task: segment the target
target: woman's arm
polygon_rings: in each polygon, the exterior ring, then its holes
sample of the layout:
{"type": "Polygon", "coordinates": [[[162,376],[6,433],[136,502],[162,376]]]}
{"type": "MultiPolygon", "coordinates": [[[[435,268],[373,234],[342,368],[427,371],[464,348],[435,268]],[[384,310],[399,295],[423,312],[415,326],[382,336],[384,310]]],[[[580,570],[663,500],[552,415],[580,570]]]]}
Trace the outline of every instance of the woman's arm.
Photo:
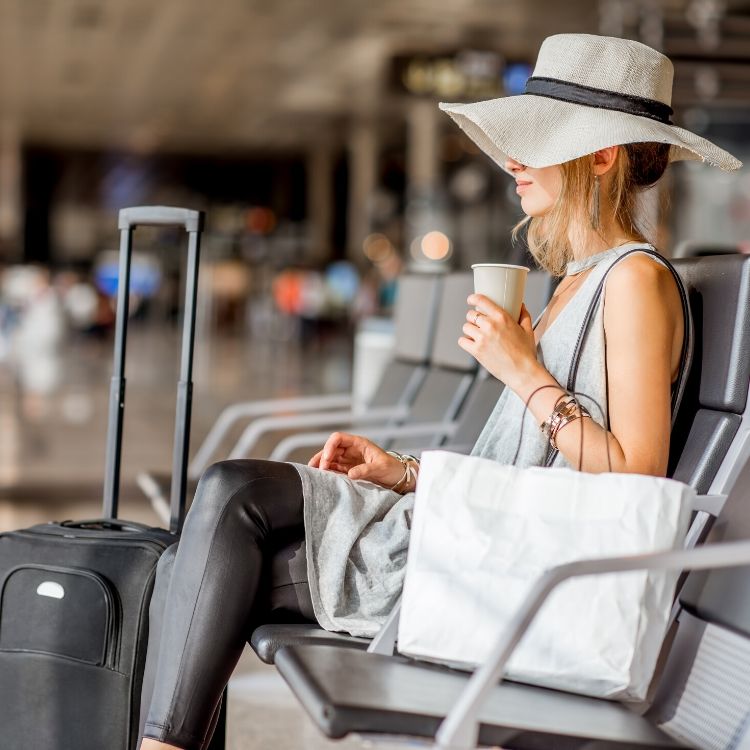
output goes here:
{"type": "MultiPolygon", "coordinates": [[[[669,270],[645,256],[632,256],[614,268],[607,279],[604,315],[609,400],[610,432],[606,431],[590,419],[577,419],[561,428],[557,434],[557,446],[572,466],[579,466],[581,440],[583,436],[582,470],[593,472],[608,471],[607,444],[613,471],[661,475],[666,474],[671,426],[671,383],[679,365],[683,331],[680,299],[669,270]]],[[[486,317],[480,316],[476,327],[470,322],[464,326],[465,336],[458,343],[476,357],[490,372],[508,385],[526,402],[539,387],[528,406],[539,425],[549,416],[563,391],[562,387],[536,359],[536,347],[530,318],[525,310],[519,324],[485,298],[472,294],[468,304],[477,305],[486,317]]],[[[466,317],[471,321],[474,317],[471,310],[466,317]]]]}

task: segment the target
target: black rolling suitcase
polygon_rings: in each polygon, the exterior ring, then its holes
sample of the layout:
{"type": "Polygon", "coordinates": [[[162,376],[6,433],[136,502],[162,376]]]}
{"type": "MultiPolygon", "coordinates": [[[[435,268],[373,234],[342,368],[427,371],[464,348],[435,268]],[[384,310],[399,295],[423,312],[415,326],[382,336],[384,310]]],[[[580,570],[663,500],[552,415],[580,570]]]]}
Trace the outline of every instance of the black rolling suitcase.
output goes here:
{"type": "Polygon", "coordinates": [[[110,394],[103,519],[93,521],[50,523],[0,535],[0,749],[5,750],[134,750],[137,740],[140,693],[148,634],[148,606],[153,588],[156,564],[163,551],[176,541],[183,521],[191,403],[191,382],[196,293],[202,212],[166,207],[123,208],[118,219],[121,236],[119,285],[113,374],[110,394]],[[129,273],[133,231],[139,225],[179,226],[188,231],[189,243],[180,379],[178,386],[170,531],[117,520],[124,399],[129,273]]]}

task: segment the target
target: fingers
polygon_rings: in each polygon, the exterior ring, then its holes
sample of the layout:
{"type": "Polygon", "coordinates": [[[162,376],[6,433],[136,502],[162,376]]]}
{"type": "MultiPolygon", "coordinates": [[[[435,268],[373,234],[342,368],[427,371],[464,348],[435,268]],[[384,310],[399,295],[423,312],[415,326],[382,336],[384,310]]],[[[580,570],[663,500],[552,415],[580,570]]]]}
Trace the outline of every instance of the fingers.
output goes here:
{"type": "Polygon", "coordinates": [[[466,319],[469,325],[479,327],[481,323],[482,318],[486,318],[486,315],[476,309],[469,309],[466,315],[466,319]]]}
{"type": "Polygon", "coordinates": [[[323,453],[322,449],[315,454],[314,454],[308,462],[308,466],[314,468],[320,468],[320,461],[323,453]]]}
{"type": "Polygon", "coordinates": [[[528,332],[533,330],[533,321],[531,315],[529,311],[523,303],[519,320],[519,324],[523,328],[528,332]]]}
{"type": "Polygon", "coordinates": [[[502,317],[509,317],[506,311],[495,303],[489,298],[484,295],[478,294],[470,294],[467,299],[468,304],[476,308],[480,313],[493,318],[502,317]]]}
{"type": "Polygon", "coordinates": [[[326,465],[322,465],[323,453],[322,449],[315,454],[314,454],[308,462],[308,466],[312,468],[322,468],[333,471],[340,471],[344,473],[348,470],[348,466],[344,463],[341,462],[342,456],[341,454],[335,454],[333,459],[329,460],[326,465]]]}
{"type": "Polygon", "coordinates": [[[361,451],[363,439],[358,436],[340,432],[334,432],[327,440],[322,450],[318,468],[334,470],[334,464],[339,465],[345,472],[350,465],[361,463],[362,459],[361,451]]]}
{"type": "Polygon", "coordinates": [[[343,436],[343,433],[334,432],[330,435],[320,453],[318,468],[326,470],[330,468],[336,456],[339,451],[343,436]]]}
{"type": "Polygon", "coordinates": [[[353,480],[366,479],[370,473],[370,465],[366,464],[360,464],[353,467],[347,472],[348,477],[353,480]]]}
{"type": "Polygon", "coordinates": [[[466,337],[462,337],[458,339],[458,345],[468,353],[476,358],[476,342],[472,338],[466,337]]]}
{"type": "Polygon", "coordinates": [[[476,338],[480,332],[479,327],[470,322],[467,322],[462,327],[462,331],[465,337],[473,341],[477,339],[476,338]]]}

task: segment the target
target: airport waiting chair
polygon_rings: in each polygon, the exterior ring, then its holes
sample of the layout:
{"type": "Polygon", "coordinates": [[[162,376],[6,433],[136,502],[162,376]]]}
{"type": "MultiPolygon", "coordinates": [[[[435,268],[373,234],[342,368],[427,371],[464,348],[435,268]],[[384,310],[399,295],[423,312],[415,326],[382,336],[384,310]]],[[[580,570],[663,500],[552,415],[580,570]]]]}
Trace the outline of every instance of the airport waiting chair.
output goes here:
{"type": "MultiPolygon", "coordinates": [[[[330,736],[339,737],[351,732],[403,734],[434,738],[444,716],[455,711],[437,735],[442,747],[474,748],[478,702],[489,696],[481,709],[480,741],[512,748],[622,748],[687,746],[706,747],[740,747],[727,740],[712,745],[705,736],[712,731],[737,740],[750,713],[747,664],[750,660],[750,594],[747,572],[732,571],[702,577],[693,573],[681,591],[677,638],[653,703],[645,719],[622,705],[535,687],[505,683],[495,686],[510,651],[523,631],[520,627],[498,646],[499,659],[477,671],[468,689],[469,675],[391,655],[398,612],[364,652],[365,639],[334,640],[332,632],[313,640],[301,640],[302,645],[282,646],[276,655],[276,665],[316,722],[330,736]],[[711,663],[709,654],[734,649],[737,653],[711,663]],[[745,587],[730,588],[721,581],[741,579],[745,587]],[[698,652],[701,659],[685,662],[698,652]],[[704,604],[710,593],[712,608],[704,604]],[[684,694],[694,703],[680,701],[684,694]]],[[[720,513],[709,540],[750,537],[750,490],[748,386],[750,379],[750,258],[730,256],[680,261],[677,266],[688,287],[696,328],[696,349],[690,381],[675,427],[672,456],[673,475],[693,485],[702,494],[686,551],[650,556],[655,564],[687,569],[696,566],[750,564],[747,543],[744,558],[722,548],[689,548],[706,536],[710,519],[720,513]],[[731,499],[723,510],[723,499],[731,489],[731,499]]],[[[565,567],[570,574],[608,570],[606,563],[565,567]]],[[[648,555],[635,562],[613,561],[614,570],[647,563],[648,555]]],[[[560,571],[552,571],[545,583],[555,582],[560,571]]],[[[539,603],[530,602],[527,614],[539,603]]]]}
{"type": "Polygon", "coordinates": [[[703,241],[687,240],[683,240],[674,247],[673,258],[686,258],[710,256],[732,254],[741,252],[739,243],[710,243],[703,241]]]}
{"type": "MultiPolygon", "coordinates": [[[[439,398],[441,394],[425,392],[420,405],[411,409],[408,418],[395,425],[365,427],[358,432],[386,447],[417,455],[425,448],[438,446],[459,452],[468,452],[476,440],[503,387],[482,369],[461,411],[454,420],[430,421],[430,414],[435,412],[430,400],[439,398]]],[[[462,367],[468,357],[456,344],[466,313],[466,298],[474,287],[469,274],[456,273],[445,277],[438,328],[444,325],[445,337],[436,335],[432,360],[450,367],[457,363],[462,367]]],[[[553,279],[542,271],[532,271],[528,275],[525,293],[525,303],[533,318],[538,319],[550,299],[553,289],[553,279]]],[[[287,460],[293,452],[303,447],[309,449],[322,444],[329,435],[325,431],[293,434],[279,442],[270,455],[271,460],[287,460]]]]}
{"type": "MultiPolygon", "coordinates": [[[[750,408],[748,390],[750,379],[750,257],[738,254],[677,260],[675,264],[688,290],[695,328],[695,347],[693,363],[680,409],[672,432],[668,475],[694,487],[701,494],[726,495],[750,456],[750,408]]],[[[708,530],[708,517],[698,513],[688,544],[695,544],[708,530]]]]}
{"type": "MultiPolygon", "coordinates": [[[[676,265],[687,286],[695,325],[695,352],[686,390],[672,435],[669,475],[691,485],[700,493],[721,496],[726,494],[750,455],[750,410],[748,406],[748,386],[750,382],[750,357],[748,353],[750,338],[750,257],[734,256],[680,260],[676,265]]],[[[267,663],[272,663],[279,648],[288,645],[301,645],[311,643],[340,644],[366,650],[369,640],[324,631],[314,624],[267,623],[253,630],[250,642],[259,657],[267,663]]],[[[472,396],[477,395],[475,414],[470,413],[475,406],[469,398],[462,414],[468,426],[468,435],[461,422],[444,447],[456,450],[468,450],[473,443],[474,431],[481,428],[482,395],[475,386],[472,396]]],[[[691,546],[700,541],[707,531],[712,515],[698,512],[686,544],[691,546]]],[[[371,430],[368,435],[374,438],[379,434],[371,430]]],[[[491,388],[492,382],[488,380],[483,387],[491,388]]]]}
{"type": "MultiPolygon", "coordinates": [[[[436,313],[432,347],[425,375],[415,390],[409,403],[404,403],[397,412],[382,411],[374,408],[353,412],[333,412],[286,417],[270,417],[257,420],[246,429],[229,454],[229,458],[243,458],[252,454],[261,438],[271,432],[313,426],[326,427],[326,439],[333,428],[361,433],[370,425],[392,428],[409,423],[438,422],[446,424],[453,420],[467,392],[477,368],[476,361],[456,345],[466,310],[466,298],[473,288],[472,274],[466,272],[456,272],[443,277],[436,313]]],[[[322,444],[314,441],[300,437],[300,444],[317,449],[322,444]]],[[[270,457],[279,460],[277,451],[273,451],[270,457]]]]}
{"type": "MultiPolygon", "coordinates": [[[[466,453],[470,451],[496,403],[504,386],[484,369],[480,368],[455,418],[423,422],[410,416],[400,425],[364,427],[357,432],[382,446],[418,456],[425,448],[434,447],[466,453]]],[[[331,431],[320,431],[289,436],[278,443],[269,456],[270,460],[287,461],[292,453],[303,448],[310,450],[316,446],[322,445],[331,431]]]]}
{"type": "MultiPolygon", "coordinates": [[[[270,415],[284,415],[286,422],[301,422],[300,427],[318,425],[321,413],[326,417],[333,409],[342,422],[369,413],[372,419],[382,422],[406,412],[426,374],[434,339],[436,314],[441,297],[443,276],[432,274],[407,274],[400,278],[393,316],[395,337],[393,356],[372,396],[362,409],[355,408],[352,393],[323,394],[292,398],[271,399],[233,403],[222,411],[191,460],[188,469],[188,495],[192,498],[199,477],[211,462],[226,457],[220,451],[230,433],[239,423],[250,420],[268,419],[270,415]]],[[[155,471],[141,471],[137,477],[138,486],[151,501],[157,511],[165,510],[169,503],[171,476],[167,473],[155,471]]]]}
{"type": "Polygon", "coordinates": [[[537,321],[549,302],[559,279],[551,276],[546,272],[539,270],[533,270],[528,273],[524,295],[524,303],[530,313],[532,320],[537,321]]]}
{"type": "Polygon", "coordinates": [[[316,724],[330,737],[338,738],[350,733],[436,738],[433,747],[448,750],[470,750],[479,744],[501,746],[509,750],[561,749],[624,750],[688,747],[715,750],[747,748],[750,742],[750,504],[750,466],[746,466],[726,501],[706,545],[690,549],[621,558],[581,561],[551,569],[538,580],[506,631],[500,636],[487,662],[470,675],[436,665],[420,663],[400,657],[325,645],[282,648],[275,664],[316,724]],[[693,570],[681,594],[671,645],[663,667],[654,682],[654,699],[644,715],[625,704],[502,680],[505,665],[554,586],[574,576],[648,569],[693,570]]]}

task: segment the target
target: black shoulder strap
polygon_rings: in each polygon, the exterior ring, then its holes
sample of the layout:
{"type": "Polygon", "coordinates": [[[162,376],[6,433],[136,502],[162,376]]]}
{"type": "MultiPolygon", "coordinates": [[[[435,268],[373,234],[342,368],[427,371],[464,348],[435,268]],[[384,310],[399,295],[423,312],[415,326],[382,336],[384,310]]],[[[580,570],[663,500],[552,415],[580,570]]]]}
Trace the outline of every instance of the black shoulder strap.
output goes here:
{"type": "MultiPolygon", "coordinates": [[[[664,264],[674,277],[680,296],[684,325],[684,331],[679,370],[676,385],[672,393],[671,406],[672,426],[686,386],[687,377],[692,359],[694,346],[692,316],[684,283],[672,263],[653,249],[643,247],[629,250],[618,257],[605,272],[595,290],[586,313],[574,348],[566,386],[566,390],[571,393],[575,393],[575,385],[584,343],[593,322],[595,313],[603,292],[607,276],[617,264],[632,254],[639,253],[650,255],[664,264]]],[[[551,466],[559,451],[549,450],[544,465],[551,466]]]]}

